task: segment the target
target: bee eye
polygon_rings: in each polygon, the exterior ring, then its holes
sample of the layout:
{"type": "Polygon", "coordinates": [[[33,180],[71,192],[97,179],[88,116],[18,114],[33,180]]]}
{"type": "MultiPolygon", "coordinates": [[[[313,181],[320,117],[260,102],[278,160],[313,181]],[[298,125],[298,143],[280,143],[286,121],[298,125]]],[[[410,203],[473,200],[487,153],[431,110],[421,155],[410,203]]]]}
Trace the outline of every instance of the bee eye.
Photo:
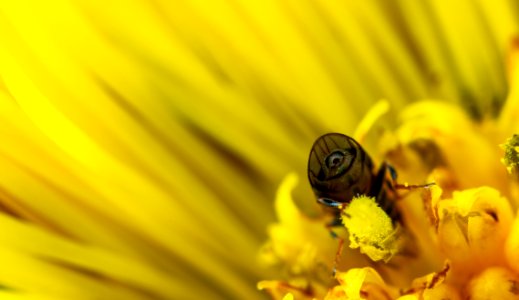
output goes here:
{"type": "Polygon", "coordinates": [[[342,152],[340,151],[336,151],[332,153],[326,158],[326,165],[329,169],[333,169],[338,167],[343,163],[345,156],[346,155],[342,152]]]}

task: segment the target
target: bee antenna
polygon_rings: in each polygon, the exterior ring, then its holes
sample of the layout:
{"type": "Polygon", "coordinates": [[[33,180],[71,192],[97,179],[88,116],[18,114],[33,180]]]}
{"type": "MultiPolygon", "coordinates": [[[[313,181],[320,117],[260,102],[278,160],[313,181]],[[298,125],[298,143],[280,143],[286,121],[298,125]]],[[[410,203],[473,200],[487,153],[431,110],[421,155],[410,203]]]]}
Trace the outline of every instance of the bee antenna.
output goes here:
{"type": "Polygon", "coordinates": [[[317,201],[318,202],[321,204],[331,207],[339,208],[342,204],[342,202],[337,201],[327,198],[318,198],[317,201]]]}

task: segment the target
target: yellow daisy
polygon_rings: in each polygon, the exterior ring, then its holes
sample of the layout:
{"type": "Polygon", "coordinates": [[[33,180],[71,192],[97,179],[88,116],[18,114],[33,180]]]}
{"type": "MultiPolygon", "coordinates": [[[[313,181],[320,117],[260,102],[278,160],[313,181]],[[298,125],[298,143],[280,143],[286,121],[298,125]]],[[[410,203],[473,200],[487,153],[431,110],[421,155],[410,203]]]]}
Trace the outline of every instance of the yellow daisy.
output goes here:
{"type": "MultiPolygon", "coordinates": [[[[286,299],[319,296],[363,295],[367,290],[392,297],[422,293],[420,282],[432,283],[443,291],[457,290],[462,285],[471,293],[484,294],[484,284],[514,278],[515,220],[506,203],[514,203],[516,192],[499,161],[503,153],[493,147],[516,133],[514,101],[503,102],[508,92],[512,100],[516,91],[508,89],[503,63],[507,46],[517,30],[517,8],[509,1],[402,1],[322,2],[280,1],[143,1],[3,1],[0,5],[0,134],[0,299],[261,299],[267,296],[256,289],[256,282],[269,278],[287,281],[264,281],[259,285],[286,299]],[[428,217],[438,222],[438,242],[433,234],[419,236],[420,258],[408,269],[368,267],[371,261],[356,248],[342,255],[337,281],[329,276],[337,245],[324,228],[309,186],[290,175],[280,186],[274,211],[271,204],[280,181],[290,172],[306,177],[306,161],[313,139],[327,131],[351,133],[365,114],[381,98],[389,99],[392,116],[405,109],[401,127],[382,136],[373,132],[373,122],[361,123],[356,134],[367,136],[363,144],[374,157],[381,158],[383,153],[392,158],[402,180],[413,182],[431,176],[443,191],[430,190],[428,217]],[[481,238],[497,215],[499,227],[492,247],[444,265],[444,257],[456,252],[466,235],[458,236],[460,244],[453,243],[450,232],[459,215],[477,221],[473,233],[468,225],[467,237],[481,238]],[[484,254],[502,250],[507,255],[503,261],[489,260],[483,269],[473,270],[463,282],[451,282],[450,277],[473,259],[483,260],[484,254]],[[415,141],[433,140],[446,163],[439,166],[422,160],[415,141]],[[447,104],[424,104],[407,108],[410,102],[428,98],[442,99],[462,106],[468,113],[447,104]],[[491,213],[487,213],[487,199],[498,199],[491,213]],[[413,285],[408,281],[421,276],[430,276],[413,285]],[[297,205],[288,197],[293,186],[297,205]],[[445,253],[427,245],[439,243],[445,253]],[[279,269],[263,268],[265,261],[279,269]],[[381,140],[384,147],[374,151],[381,140]]],[[[405,198],[407,216],[419,218],[423,206],[419,194],[405,198]]],[[[391,117],[377,123],[382,128],[396,128],[391,117]]],[[[420,219],[416,233],[427,232],[430,224],[420,219]]],[[[506,165],[514,172],[513,157],[506,165]]]]}
{"type": "MultiPolygon", "coordinates": [[[[332,244],[337,248],[337,241],[323,241],[327,230],[325,226],[330,220],[327,216],[311,219],[295,208],[290,194],[295,185],[295,173],[284,180],[277,197],[276,207],[280,222],[270,228],[270,240],[262,256],[269,265],[287,265],[291,268],[282,274],[284,281],[261,281],[257,287],[268,291],[275,299],[290,298],[305,299],[519,299],[519,226],[517,182],[519,135],[515,134],[519,129],[516,117],[519,111],[519,101],[515,95],[519,80],[519,67],[514,63],[519,54],[519,48],[513,43],[509,67],[511,90],[506,102],[498,117],[475,121],[457,106],[435,101],[423,101],[408,106],[400,115],[400,125],[392,132],[383,133],[378,148],[399,171],[403,182],[436,182],[434,186],[427,187],[419,193],[403,194],[395,205],[403,216],[403,221],[395,223],[373,198],[362,195],[355,196],[352,200],[337,206],[349,239],[349,249],[338,266],[333,284],[323,279],[323,265],[330,273],[339,257],[334,258],[332,244]],[[399,233],[400,226],[404,226],[408,233],[399,233]],[[364,262],[362,267],[357,267],[360,261],[364,262]],[[359,253],[366,255],[359,259],[359,253]]],[[[385,107],[384,103],[376,106],[366,119],[370,125],[374,125],[374,117],[380,117],[380,106],[385,107]]]]}

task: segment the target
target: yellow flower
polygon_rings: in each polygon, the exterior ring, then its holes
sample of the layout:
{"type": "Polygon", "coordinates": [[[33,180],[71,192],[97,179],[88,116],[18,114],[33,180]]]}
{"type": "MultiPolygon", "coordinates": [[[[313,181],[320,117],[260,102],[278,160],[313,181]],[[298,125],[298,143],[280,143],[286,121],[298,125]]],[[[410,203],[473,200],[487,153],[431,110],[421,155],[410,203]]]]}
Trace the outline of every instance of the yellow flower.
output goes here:
{"type": "MultiPolygon", "coordinates": [[[[515,212],[519,203],[517,196],[517,133],[519,123],[506,121],[519,112],[519,98],[513,97],[518,84],[513,82],[511,93],[499,117],[478,122],[473,121],[458,107],[445,103],[426,101],[411,105],[401,113],[401,123],[395,131],[385,133],[378,148],[400,173],[403,182],[435,182],[436,186],[424,187],[420,194],[412,191],[402,193],[396,205],[403,215],[403,222],[394,222],[379,206],[375,199],[363,195],[355,197],[349,202],[335,205],[348,232],[350,248],[359,248],[371,261],[360,268],[355,265],[359,258],[349,253],[343,255],[335,276],[336,282],[328,286],[328,292],[322,293],[324,281],[316,281],[310,276],[296,272],[290,273],[284,281],[259,286],[274,295],[281,282],[290,283],[293,278],[306,278],[306,294],[295,299],[519,299],[519,215],[515,212]],[[409,232],[406,240],[398,230],[401,225],[409,232]]],[[[325,244],[315,238],[311,230],[304,230],[305,248],[295,246],[286,257],[302,254],[310,247],[316,253],[333,243],[337,247],[337,241],[331,239],[325,244]]],[[[304,264],[307,269],[334,261],[334,254],[327,257],[314,256],[309,260],[291,264],[304,264]]],[[[327,219],[316,219],[311,225],[325,228],[327,219]]],[[[292,201],[290,193],[285,191],[277,201],[292,201]]],[[[296,219],[304,218],[293,208],[291,216],[296,219]]],[[[296,223],[285,216],[284,221],[277,226],[285,227],[285,222],[296,223]]],[[[519,55],[519,48],[512,48],[512,57],[519,55]]],[[[274,245],[270,255],[279,257],[274,245]]],[[[517,72],[517,66],[512,64],[511,74],[517,72]]],[[[287,289],[281,297],[295,292],[287,289]]],[[[286,264],[286,260],[275,262],[279,265],[286,264]]],[[[286,233],[285,239],[296,238],[286,233]]]]}
{"type": "MultiPolygon", "coordinates": [[[[491,186],[502,195],[486,189],[483,194],[515,202],[516,187],[509,188],[505,169],[495,158],[499,150],[493,147],[515,133],[516,103],[503,100],[508,92],[506,75],[514,88],[517,74],[501,68],[507,44],[517,30],[517,8],[508,1],[478,2],[468,1],[401,2],[371,1],[231,1],[85,1],[57,0],[49,1],[3,1],[0,5],[0,174],[0,299],[263,299],[255,284],[259,279],[285,277],[286,281],[265,281],[259,285],[286,299],[324,295],[364,295],[360,289],[393,297],[399,294],[395,286],[413,287],[407,282],[426,273],[443,274],[443,257],[431,246],[432,236],[413,234],[421,250],[420,257],[405,270],[375,267],[364,269],[371,261],[355,249],[345,248],[337,277],[346,285],[330,289],[336,282],[329,276],[337,246],[322,225],[331,218],[318,215],[309,187],[302,183],[295,188],[297,206],[287,196],[295,178],[290,176],[276,201],[279,224],[269,226],[270,243],[261,249],[267,225],[275,219],[271,204],[275,188],[285,175],[294,170],[302,179],[311,142],[324,131],[350,132],[379,98],[389,99],[392,115],[418,99],[437,98],[461,105],[484,124],[505,105],[496,127],[476,125],[459,111],[438,104],[409,108],[407,119],[422,110],[437,109],[430,120],[406,120],[384,148],[394,160],[404,181],[414,182],[433,171],[444,194],[430,194],[430,219],[437,218],[439,228],[448,228],[459,214],[477,226],[492,225],[493,215],[486,212],[487,206],[472,198],[473,207],[447,207],[448,215],[437,209],[440,202],[455,196],[454,190],[491,186]],[[416,133],[435,141],[446,163],[438,166],[421,162],[416,133]],[[254,260],[259,248],[263,261],[280,266],[280,270],[264,270],[254,260]],[[450,128],[436,118],[444,113],[457,121],[450,128]],[[400,153],[394,141],[404,145],[400,153]]],[[[500,282],[514,278],[518,231],[513,226],[503,249],[512,272],[494,264],[497,271],[472,276],[470,289],[479,292],[488,275],[500,282]]],[[[417,195],[404,199],[407,218],[420,216],[421,199],[417,195]]],[[[448,280],[448,274],[438,287],[439,293],[459,288],[448,280]]],[[[368,134],[365,142],[374,157],[378,137],[368,134]]],[[[428,231],[428,223],[423,219],[413,221],[419,233],[428,231]]],[[[367,134],[372,121],[359,125],[357,135],[367,134]]],[[[498,225],[499,235],[490,238],[501,241],[508,233],[498,225]]],[[[506,212],[505,202],[499,200],[496,213],[506,212]]],[[[395,125],[390,117],[380,125],[395,125]]],[[[516,91],[512,88],[509,96],[514,100],[516,91]]]]}

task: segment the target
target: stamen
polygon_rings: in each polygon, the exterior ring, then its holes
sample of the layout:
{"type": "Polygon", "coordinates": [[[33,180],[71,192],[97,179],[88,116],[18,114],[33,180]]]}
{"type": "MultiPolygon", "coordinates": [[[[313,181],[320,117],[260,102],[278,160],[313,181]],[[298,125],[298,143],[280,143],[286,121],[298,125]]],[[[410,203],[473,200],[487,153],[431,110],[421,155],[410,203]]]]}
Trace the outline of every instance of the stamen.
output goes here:
{"type": "Polygon", "coordinates": [[[362,144],[366,136],[369,131],[373,126],[382,116],[388,112],[390,107],[389,102],[385,99],[380,100],[372,107],[370,109],[360,122],[355,131],[353,135],[355,140],[362,144]]]}

